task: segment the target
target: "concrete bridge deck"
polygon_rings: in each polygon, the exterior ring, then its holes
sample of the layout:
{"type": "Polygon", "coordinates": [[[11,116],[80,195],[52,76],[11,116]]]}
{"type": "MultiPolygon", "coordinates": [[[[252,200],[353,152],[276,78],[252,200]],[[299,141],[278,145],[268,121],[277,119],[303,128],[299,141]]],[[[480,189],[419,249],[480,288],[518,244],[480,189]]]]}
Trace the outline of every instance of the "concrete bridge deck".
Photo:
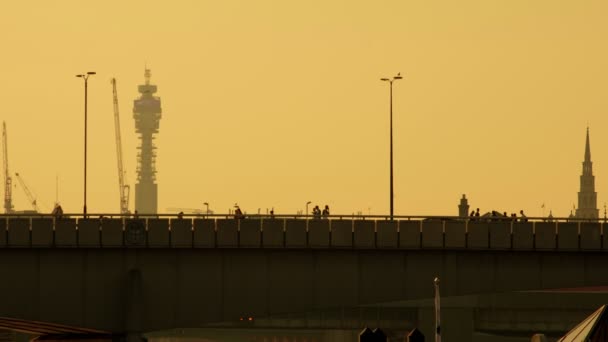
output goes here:
{"type": "Polygon", "coordinates": [[[5,280],[0,283],[0,317],[56,323],[117,333],[139,333],[166,329],[207,327],[209,323],[238,321],[243,317],[268,317],[281,314],[356,307],[375,303],[433,298],[432,278],[439,276],[442,281],[441,294],[445,297],[519,291],[608,285],[608,274],[605,270],[608,263],[603,222],[540,222],[428,220],[388,220],[216,219],[70,219],[54,220],[48,217],[3,217],[0,221],[0,272],[5,280]]]}
{"type": "Polygon", "coordinates": [[[302,219],[189,219],[149,218],[145,219],[115,218],[93,219],[54,219],[50,217],[17,218],[5,216],[0,218],[0,247],[17,248],[119,248],[123,247],[158,248],[306,248],[359,249],[462,249],[485,250],[515,250],[608,251],[608,233],[604,234],[606,223],[596,222],[541,222],[442,220],[400,220],[396,221],[355,219],[308,220],[302,219]]]}

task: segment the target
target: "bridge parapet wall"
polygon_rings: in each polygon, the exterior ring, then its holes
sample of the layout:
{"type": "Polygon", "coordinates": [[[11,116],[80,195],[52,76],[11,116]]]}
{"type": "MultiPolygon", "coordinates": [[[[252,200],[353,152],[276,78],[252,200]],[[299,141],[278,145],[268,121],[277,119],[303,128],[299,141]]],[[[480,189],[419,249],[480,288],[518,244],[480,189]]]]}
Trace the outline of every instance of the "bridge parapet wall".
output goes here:
{"type": "Polygon", "coordinates": [[[602,246],[602,231],[600,223],[581,223],[580,228],[580,248],[587,250],[600,250],[602,246]]]}
{"type": "MultiPolygon", "coordinates": [[[[412,221],[399,221],[395,223],[399,224],[393,227],[397,229],[398,241],[398,247],[405,249],[417,249],[421,247],[422,241],[421,236],[422,236],[420,227],[421,221],[410,220],[412,221]]],[[[435,231],[431,228],[429,228],[426,238],[427,247],[433,246],[438,244],[440,242],[432,243],[432,235],[435,234],[438,238],[437,231],[435,226],[435,231]]]]}
{"type": "Polygon", "coordinates": [[[189,248],[193,247],[193,238],[192,219],[174,219],[170,221],[170,230],[169,235],[171,247],[176,248],[189,248]]]}
{"type": "Polygon", "coordinates": [[[212,248],[216,246],[216,236],[215,221],[207,219],[195,219],[193,225],[194,247],[197,248],[212,248]]]}
{"type": "Polygon", "coordinates": [[[444,223],[444,228],[445,248],[467,248],[466,233],[467,226],[465,221],[452,221],[444,223]]]}
{"type": "Polygon", "coordinates": [[[518,250],[530,250],[534,249],[534,228],[533,223],[529,222],[515,222],[517,223],[512,223],[511,228],[512,235],[511,236],[512,243],[511,248],[518,250]]]}
{"type": "Polygon", "coordinates": [[[403,220],[399,221],[352,219],[326,219],[312,220],[283,218],[221,219],[173,219],[163,218],[121,219],[111,218],[95,219],[9,218],[0,218],[0,248],[310,248],[333,249],[440,249],[570,251],[608,251],[607,236],[603,233],[606,222],[535,222],[444,220],[403,220]]]}
{"type": "MultiPolygon", "coordinates": [[[[365,220],[355,220],[353,225],[354,247],[357,248],[376,248],[376,242],[375,221],[365,220]]],[[[333,228],[333,221],[332,222],[332,230],[333,228]]]]}

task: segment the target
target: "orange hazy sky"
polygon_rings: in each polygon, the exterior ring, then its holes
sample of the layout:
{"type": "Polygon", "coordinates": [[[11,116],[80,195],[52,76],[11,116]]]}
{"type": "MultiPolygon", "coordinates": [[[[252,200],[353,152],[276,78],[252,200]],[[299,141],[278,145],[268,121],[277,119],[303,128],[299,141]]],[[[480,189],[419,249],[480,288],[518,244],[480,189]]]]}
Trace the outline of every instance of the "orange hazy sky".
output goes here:
{"type": "MultiPolygon", "coordinates": [[[[306,201],[331,206],[332,214],[389,213],[389,136],[388,85],[378,79],[401,72],[406,77],[394,86],[395,213],[402,215],[456,215],[459,198],[466,193],[472,207],[510,212],[525,210],[530,217],[548,213],[566,217],[577,200],[586,126],[590,127],[592,157],[601,216],[608,198],[608,43],[608,1],[577,1],[529,0],[396,1],[83,1],[4,1],[0,7],[0,76],[0,113],[8,128],[9,169],[21,174],[44,209],[50,211],[55,200],[56,176],[59,180],[59,200],[66,212],[81,212],[83,202],[83,82],[73,75],[96,70],[89,82],[89,133],[88,212],[119,212],[119,200],[110,78],[117,77],[127,181],[134,189],[137,141],[131,109],[147,63],[162,100],[163,115],[156,141],[160,211],[170,207],[201,208],[206,201],[215,212],[226,212],[237,202],[248,214],[274,207],[276,213],[293,213],[304,208],[306,201]]],[[[23,191],[17,185],[12,194],[16,210],[31,209],[23,191]]]]}

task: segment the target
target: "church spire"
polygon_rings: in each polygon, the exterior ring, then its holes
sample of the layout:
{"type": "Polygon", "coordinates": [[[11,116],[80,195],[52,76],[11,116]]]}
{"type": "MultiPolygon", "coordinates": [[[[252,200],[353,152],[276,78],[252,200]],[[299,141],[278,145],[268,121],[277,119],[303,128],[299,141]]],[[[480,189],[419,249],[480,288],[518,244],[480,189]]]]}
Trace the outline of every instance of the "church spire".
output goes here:
{"type": "Polygon", "coordinates": [[[582,175],[580,177],[580,190],[578,194],[578,207],[576,210],[575,216],[578,218],[597,219],[599,216],[599,211],[597,207],[597,194],[595,191],[595,181],[592,169],[592,165],[590,149],[589,127],[587,127],[586,138],[585,155],[583,163],[582,175]]]}
{"type": "Polygon", "coordinates": [[[586,141],[585,154],[585,162],[590,162],[591,160],[590,146],[589,137],[589,127],[587,127],[586,141]]]}

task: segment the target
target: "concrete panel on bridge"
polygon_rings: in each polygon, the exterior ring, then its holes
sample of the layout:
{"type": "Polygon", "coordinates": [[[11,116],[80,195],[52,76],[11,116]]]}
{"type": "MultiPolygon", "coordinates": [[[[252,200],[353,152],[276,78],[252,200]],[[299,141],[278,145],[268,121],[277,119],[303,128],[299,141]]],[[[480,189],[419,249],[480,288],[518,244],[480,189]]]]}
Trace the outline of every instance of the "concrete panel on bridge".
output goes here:
{"type": "Polygon", "coordinates": [[[602,242],[601,229],[601,223],[596,223],[585,222],[580,224],[580,248],[583,250],[600,250],[602,242]]]}
{"type": "Polygon", "coordinates": [[[223,255],[224,271],[223,277],[224,285],[222,292],[224,304],[223,316],[225,320],[236,322],[242,317],[259,317],[267,313],[268,301],[269,294],[267,290],[268,272],[268,265],[266,256],[258,250],[251,253],[231,253],[223,255]],[[247,286],[241,286],[244,282],[247,286]]]}
{"type": "Polygon", "coordinates": [[[261,247],[261,239],[262,219],[244,219],[239,221],[239,247],[257,248],[261,247]]]}
{"type": "Polygon", "coordinates": [[[535,249],[540,250],[551,250],[556,248],[556,223],[548,222],[538,222],[534,224],[535,236],[534,240],[535,244],[535,249]]]}
{"type": "Polygon", "coordinates": [[[209,219],[194,219],[193,224],[194,229],[193,233],[194,237],[194,247],[205,248],[216,247],[215,220],[209,219]]]}
{"type": "Polygon", "coordinates": [[[608,250],[608,227],[607,229],[606,224],[605,222],[602,226],[602,248],[604,251],[608,250]]]}
{"type": "Polygon", "coordinates": [[[148,240],[148,247],[158,247],[165,248],[170,246],[170,242],[169,219],[148,219],[148,232],[147,236],[148,240]]]}
{"type": "Polygon", "coordinates": [[[421,238],[423,248],[440,248],[444,247],[444,234],[443,221],[437,220],[428,220],[426,221],[422,221],[421,238]]]}
{"type": "MultiPolygon", "coordinates": [[[[223,273],[222,272],[223,266],[222,256],[226,251],[207,249],[179,249],[176,254],[176,261],[179,266],[179,270],[175,276],[179,286],[171,295],[174,300],[173,307],[175,311],[174,320],[181,322],[180,326],[198,326],[202,322],[219,321],[222,317],[224,298],[222,286],[223,273]]],[[[170,325],[171,319],[163,324],[170,325]]]]}
{"type": "Polygon", "coordinates": [[[38,318],[37,311],[38,306],[32,299],[38,299],[39,283],[39,271],[38,262],[42,259],[38,255],[45,250],[41,249],[35,251],[23,249],[15,249],[11,251],[2,250],[3,257],[0,257],[0,270],[2,274],[2,281],[0,281],[0,293],[2,297],[0,308],[0,316],[5,317],[21,318],[34,317],[38,318]]]}
{"type": "Polygon", "coordinates": [[[96,219],[79,219],[77,223],[78,229],[78,245],[82,247],[100,247],[100,221],[96,219]]]}
{"type": "Polygon", "coordinates": [[[5,218],[1,218],[0,221],[0,247],[5,247],[7,242],[7,219],[5,218]]]}
{"type": "Polygon", "coordinates": [[[387,250],[364,251],[360,253],[358,262],[360,271],[358,288],[360,304],[371,304],[391,301],[391,298],[402,298],[404,294],[405,284],[403,275],[406,270],[405,262],[406,258],[402,254],[396,255],[395,251],[387,250]]]}
{"type": "Polygon", "coordinates": [[[374,221],[356,220],[354,223],[354,244],[355,248],[373,248],[376,246],[375,235],[374,221]]]}
{"type": "Polygon", "coordinates": [[[216,231],[217,239],[217,247],[228,247],[232,248],[234,247],[238,247],[238,230],[239,220],[235,219],[217,219],[216,221],[217,233],[216,231]]]}
{"type": "Polygon", "coordinates": [[[285,222],[285,243],[286,247],[291,248],[302,248],[307,246],[307,232],[306,228],[307,220],[287,219],[285,222]]]}
{"type": "Polygon", "coordinates": [[[493,222],[489,224],[490,246],[491,249],[511,249],[511,221],[506,221],[502,220],[504,221],[493,222]]]}
{"type": "Polygon", "coordinates": [[[30,230],[29,228],[30,224],[29,219],[25,218],[10,218],[8,221],[8,241],[7,245],[10,247],[29,247],[31,242],[30,238],[30,230]]]}
{"type": "Polygon", "coordinates": [[[512,227],[513,233],[512,239],[513,241],[513,249],[520,250],[530,250],[534,248],[534,238],[533,223],[529,222],[514,222],[512,227]]]}
{"type": "Polygon", "coordinates": [[[475,249],[485,249],[489,248],[489,223],[482,220],[483,221],[470,221],[468,225],[467,244],[468,248],[475,249]]]}
{"type": "Polygon", "coordinates": [[[571,288],[584,287],[586,282],[586,275],[591,272],[585,267],[586,261],[586,256],[579,253],[544,253],[538,257],[541,259],[540,276],[542,280],[542,286],[549,289],[562,288],[571,288]],[[568,270],[569,275],[564,277],[564,270],[568,270]]]}
{"type": "MultiPolygon", "coordinates": [[[[123,246],[130,247],[141,248],[147,246],[148,238],[148,232],[146,226],[146,221],[143,219],[125,219],[124,224],[124,232],[122,226],[120,226],[120,219],[117,219],[118,222],[108,222],[109,235],[107,240],[109,246],[119,245],[122,237],[123,246]]],[[[106,224],[104,219],[102,223],[102,246],[104,246],[104,232],[106,224]]]]}
{"type": "Polygon", "coordinates": [[[171,219],[170,223],[171,227],[171,246],[178,248],[191,248],[193,245],[192,219],[171,219]]]}
{"type": "Polygon", "coordinates": [[[330,230],[329,229],[329,220],[323,219],[315,219],[311,220],[308,220],[308,246],[314,248],[325,248],[329,247],[330,230]]]}
{"type": "Polygon", "coordinates": [[[353,231],[352,233],[353,225],[353,221],[349,220],[331,220],[331,246],[339,248],[353,248],[353,231]]]}
{"type": "MultiPolygon", "coordinates": [[[[524,251],[504,252],[509,253],[507,257],[499,256],[494,256],[494,261],[493,270],[494,278],[487,278],[486,282],[492,281],[496,292],[502,291],[527,290],[539,288],[542,280],[540,274],[542,266],[542,261],[537,253],[529,250],[524,251]]],[[[482,279],[480,276],[476,279],[482,279]]]]}
{"type": "MultiPolygon", "coordinates": [[[[445,224],[445,248],[466,248],[466,221],[446,221],[445,224]]],[[[423,238],[424,236],[424,230],[423,232],[423,238]]]]}
{"type": "MultiPolygon", "coordinates": [[[[268,311],[274,313],[303,312],[311,311],[311,305],[314,301],[314,291],[310,288],[314,285],[315,275],[315,256],[311,251],[297,250],[272,250],[267,253],[267,268],[268,276],[267,291],[270,295],[272,299],[268,301],[268,311]]],[[[303,219],[298,222],[305,222],[303,219]]]]}
{"type": "Polygon", "coordinates": [[[585,269],[585,281],[589,284],[608,284],[608,272],[605,272],[606,264],[608,264],[608,253],[594,253],[594,257],[587,257],[584,259],[585,263],[584,267],[579,267],[585,269]],[[601,271],[593,271],[595,270],[603,270],[601,271]]]}
{"type": "Polygon", "coordinates": [[[398,236],[398,226],[397,221],[377,221],[376,224],[377,233],[376,231],[377,244],[377,248],[397,248],[399,243],[398,236]]]}
{"type": "Polygon", "coordinates": [[[399,247],[406,249],[416,249],[420,248],[421,244],[421,221],[415,221],[405,220],[398,222],[399,236],[399,247]]]}
{"type": "Polygon", "coordinates": [[[33,218],[31,223],[32,227],[31,235],[32,233],[32,247],[49,247],[53,245],[53,219],[49,218],[33,218]]]}
{"type": "Polygon", "coordinates": [[[572,222],[562,222],[557,225],[557,245],[558,249],[563,250],[579,250],[579,244],[578,223],[572,222]]]}
{"type": "MultiPolygon", "coordinates": [[[[70,262],[65,270],[60,270],[54,277],[62,277],[55,283],[48,282],[47,286],[55,285],[53,291],[65,291],[62,296],[57,298],[62,304],[73,303],[72,307],[54,306],[65,315],[72,312],[76,313],[71,320],[60,321],[76,326],[89,327],[96,327],[101,330],[114,331],[124,331],[126,316],[127,300],[131,300],[126,293],[127,281],[126,274],[129,269],[138,266],[135,254],[140,251],[113,249],[64,250],[61,252],[73,252],[67,256],[73,258],[76,253],[81,253],[81,256],[70,262]]],[[[48,269],[44,271],[49,273],[48,279],[52,280],[51,274],[59,267],[49,265],[58,259],[50,259],[48,269]]],[[[66,256],[56,256],[61,259],[66,256]]],[[[155,252],[160,253],[159,249],[155,252]]]]}
{"type": "Polygon", "coordinates": [[[269,248],[276,247],[280,248],[284,247],[284,227],[285,221],[281,219],[267,219],[262,222],[263,236],[263,248],[269,248]]]}
{"type": "MultiPolygon", "coordinates": [[[[448,296],[449,290],[446,285],[451,283],[456,284],[456,276],[452,276],[442,273],[444,269],[453,272],[463,272],[465,268],[456,270],[454,267],[444,267],[444,264],[453,265],[458,265],[454,257],[450,257],[444,258],[443,252],[438,250],[432,251],[420,250],[422,251],[409,251],[404,256],[404,270],[401,274],[400,284],[403,288],[401,298],[407,299],[411,297],[413,293],[419,294],[419,298],[432,298],[434,293],[433,284],[434,277],[440,277],[442,283],[441,292],[442,295],[448,296]],[[449,279],[454,278],[454,281],[449,279]]],[[[474,277],[480,276],[477,272],[474,277]]],[[[459,251],[454,253],[463,253],[459,251]]]]}
{"type": "Polygon", "coordinates": [[[63,218],[55,220],[55,245],[58,247],[77,247],[77,239],[76,220],[74,219],[63,218]]]}
{"type": "Polygon", "coordinates": [[[358,283],[359,279],[358,255],[352,251],[342,250],[322,250],[315,253],[315,260],[312,277],[308,280],[314,292],[314,299],[313,301],[315,309],[349,307],[348,303],[357,302],[359,297],[359,292],[356,286],[351,286],[358,283]]]}
{"type": "MultiPolygon", "coordinates": [[[[101,245],[104,247],[122,247],[124,242],[123,229],[123,219],[103,219],[101,223],[101,245]]],[[[137,221],[127,222],[125,220],[125,228],[129,230],[128,226],[130,222],[134,226],[137,221]]]]}
{"type": "MultiPolygon", "coordinates": [[[[34,310],[38,311],[37,320],[49,322],[70,322],[75,326],[85,326],[83,298],[85,284],[83,284],[84,273],[91,272],[105,272],[105,269],[87,268],[91,265],[86,265],[84,258],[75,257],[76,251],[66,249],[53,252],[47,249],[41,250],[38,265],[38,292],[34,295],[38,298],[38,302],[33,302],[34,310]]],[[[110,305],[113,299],[109,296],[105,298],[104,306],[110,305]]]]}
{"type": "MultiPolygon", "coordinates": [[[[128,285],[130,288],[126,294],[125,301],[131,305],[140,306],[133,308],[136,310],[131,318],[127,313],[125,325],[128,328],[142,329],[138,331],[144,331],[145,327],[154,326],[167,326],[174,325],[176,306],[176,295],[180,292],[179,284],[175,281],[178,277],[179,270],[175,267],[179,252],[172,258],[163,257],[161,254],[150,254],[148,262],[138,264],[138,269],[132,269],[129,275],[131,284],[128,285]],[[145,286],[146,283],[153,283],[157,285],[153,287],[145,286]],[[140,303],[137,297],[141,298],[140,303]]],[[[197,272],[204,271],[202,269],[197,272]]]]}

